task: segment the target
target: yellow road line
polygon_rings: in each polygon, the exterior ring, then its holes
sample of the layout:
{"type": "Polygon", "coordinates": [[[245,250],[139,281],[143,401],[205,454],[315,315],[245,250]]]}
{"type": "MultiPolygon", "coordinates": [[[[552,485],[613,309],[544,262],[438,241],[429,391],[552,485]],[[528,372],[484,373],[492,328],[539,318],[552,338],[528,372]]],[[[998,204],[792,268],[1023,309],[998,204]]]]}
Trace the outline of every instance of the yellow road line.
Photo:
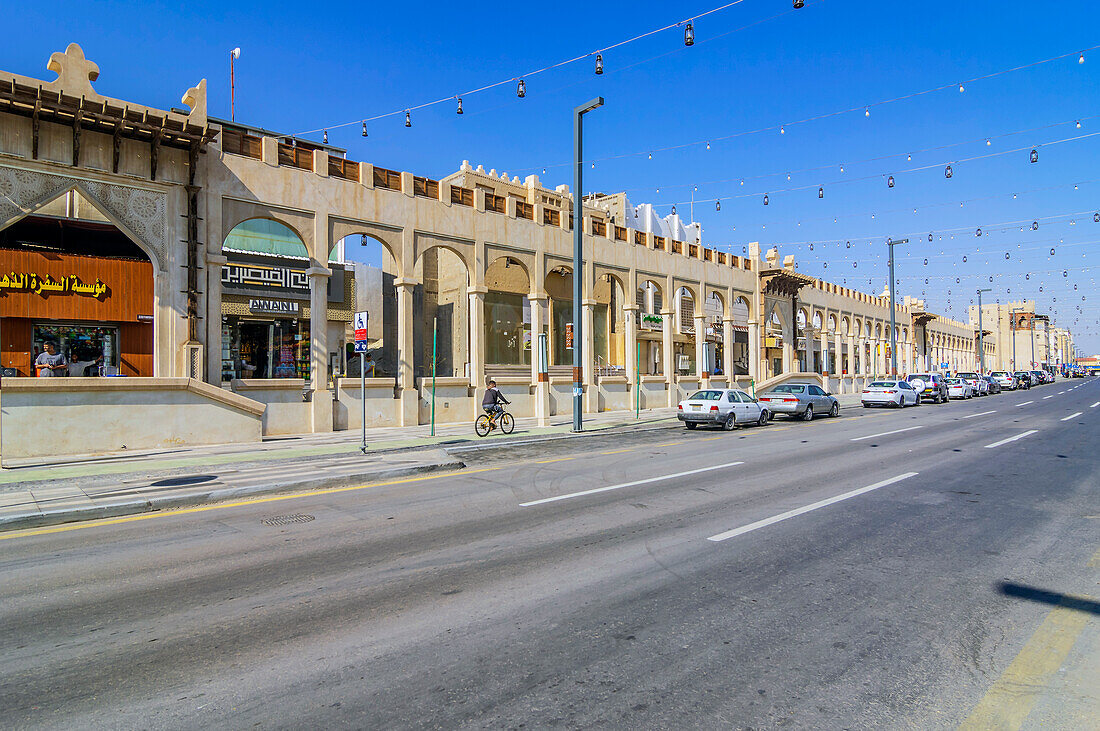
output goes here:
{"type": "Polygon", "coordinates": [[[503,467],[489,467],[478,469],[446,472],[414,477],[410,477],[372,484],[320,489],[310,491],[267,496],[233,502],[177,509],[68,524],[37,529],[29,529],[4,533],[0,533],[0,540],[51,534],[160,518],[288,500],[382,487],[413,482],[433,480],[479,473],[503,469],[503,467]]]}
{"type": "Polygon", "coordinates": [[[654,445],[650,445],[653,447],[657,447],[676,446],[689,443],[687,440],[679,440],[681,441],[660,444],[654,445]]]}
{"type": "Polygon", "coordinates": [[[544,460],[533,462],[536,464],[545,464],[571,460],[576,458],[574,457],[565,457],[559,458],[554,459],[544,460]]]}
{"type": "Polygon", "coordinates": [[[635,451],[633,447],[628,449],[624,449],[620,450],[610,451],[601,452],[600,455],[605,455],[618,454],[622,453],[635,451]]]}
{"type": "Polygon", "coordinates": [[[996,680],[982,699],[960,726],[960,730],[997,729],[1019,729],[1043,691],[1049,689],[1050,683],[1070,652],[1088,620],[1087,613],[1064,606],[1058,606],[1050,612],[1003,674],[996,680]]]}

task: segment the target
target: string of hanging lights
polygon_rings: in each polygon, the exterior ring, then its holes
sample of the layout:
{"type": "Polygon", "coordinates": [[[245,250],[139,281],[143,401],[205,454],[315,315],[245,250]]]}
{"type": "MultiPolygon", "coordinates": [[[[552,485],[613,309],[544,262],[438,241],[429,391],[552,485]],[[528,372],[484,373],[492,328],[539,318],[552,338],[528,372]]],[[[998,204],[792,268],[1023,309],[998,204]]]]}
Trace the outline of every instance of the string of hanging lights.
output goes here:
{"type": "MultiPolygon", "coordinates": [[[[603,47],[532,70],[522,74],[433,100],[375,115],[295,133],[296,137],[363,124],[363,136],[366,137],[366,123],[405,113],[408,128],[410,112],[445,103],[515,83],[518,98],[526,97],[526,79],[591,58],[595,57],[594,73],[601,76],[604,71],[603,54],[607,52],[678,27],[684,29],[684,46],[691,46],[695,44],[694,22],[700,19],[741,4],[747,0],[733,0],[724,4],[603,47]]],[[[804,2],[796,2],[794,8],[801,8],[804,2]]],[[[457,110],[461,110],[460,102],[457,110]]],[[[458,114],[464,113],[456,110],[458,114]]]]}
{"type": "MultiPolygon", "coordinates": [[[[982,142],[988,146],[992,146],[992,141],[1052,129],[1073,124],[1075,129],[1081,129],[1082,123],[1097,119],[1100,115],[1089,115],[989,136],[985,136],[933,146],[892,153],[840,163],[835,163],[738,177],[681,183],[664,184],[660,187],[673,190],[701,185],[711,185],[733,183],[744,185],[745,181],[763,180],[774,177],[799,175],[839,169],[844,173],[844,167],[884,161],[906,156],[907,161],[911,161],[913,155],[940,151],[982,142]]],[[[624,192],[631,192],[649,190],[647,187],[624,188],[624,192]]]]}
{"type": "MultiPolygon", "coordinates": [[[[860,104],[792,121],[779,122],[765,126],[664,146],[654,147],[595,158],[596,163],[648,155],[651,160],[653,154],[709,145],[715,143],[763,133],[777,133],[781,128],[785,132],[792,127],[863,111],[868,118],[872,109],[956,88],[959,82],[951,82],[865,104],[860,104]]],[[[1085,53],[1100,49],[1100,43],[1079,51],[1068,52],[1020,65],[991,72],[964,80],[968,84],[988,80],[1076,56],[1083,59],[1085,53]]],[[[571,166],[572,162],[560,162],[518,168],[522,172],[571,166]]]]}
{"type": "MultiPolygon", "coordinates": [[[[948,162],[940,162],[910,167],[894,172],[897,175],[920,172],[944,167],[947,171],[951,171],[955,165],[1024,152],[1030,149],[1032,162],[1036,161],[1037,149],[1030,145],[955,159],[948,162]]],[[[795,192],[819,188],[819,199],[824,193],[824,186],[848,185],[869,180],[881,180],[887,177],[888,173],[874,173],[867,175],[830,181],[823,184],[814,183],[770,189],[763,193],[765,201],[763,205],[768,205],[769,194],[795,192]]],[[[695,199],[694,203],[709,203],[759,197],[762,192],[754,192],[699,199],[695,199]]],[[[1044,142],[1039,146],[1046,147],[1092,138],[1100,135],[1100,131],[1044,142]]],[[[678,204],[683,205],[686,201],[680,200],[675,202],[655,203],[655,207],[678,204]]],[[[953,176],[949,173],[948,178],[953,176]]]]}

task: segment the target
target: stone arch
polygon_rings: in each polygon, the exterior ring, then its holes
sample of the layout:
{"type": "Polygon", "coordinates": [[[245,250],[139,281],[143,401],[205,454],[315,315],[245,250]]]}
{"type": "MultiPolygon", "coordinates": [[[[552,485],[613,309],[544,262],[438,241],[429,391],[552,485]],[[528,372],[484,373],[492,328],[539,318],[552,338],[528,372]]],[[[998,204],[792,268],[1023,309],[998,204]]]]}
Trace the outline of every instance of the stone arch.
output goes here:
{"type": "Polygon", "coordinates": [[[358,235],[373,239],[387,252],[394,265],[394,274],[399,275],[404,271],[403,267],[401,239],[402,233],[400,229],[382,225],[348,219],[330,217],[328,234],[330,261],[332,250],[349,237],[358,235]]]}
{"type": "Polygon", "coordinates": [[[414,246],[412,268],[419,268],[425,254],[433,249],[441,248],[450,252],[462,261],[470,277],[474,276],[476,269],[475,245],[472,241],[454,238],[444,237],[436,234],[416,233],[414,237],[414,246]]]}
{"type": "Polygon", "coordinates": [[[421,378],[432,375],[433,339],[436,353],[436,375],[446,377],[465,377],[472,362],[470,351],[470,288],[473,276],[470,261],[461,250],[445,242],[423,247],[418,253],[411,273],[420,297],[414,297],[413,327],[414,347],[414,377],[421,378]]]}
{"type": "Polygon", "coordinates": [[[811,323],[813,328],[820,330],[822,327],[823,321],[822,313],[818,310],[814,310],[812,314],[811,323]]]}
{"type": "MultiPolygon", "coordinates": [[[[261,254],[272,254],[288,256],[298,256],[304,258],[311,258],[309,251],[299,232],[281,221],[280,220],[259,216],[243,220],[230,229],[222,241],[222,248],[238,248],[238,250],[253,251],[255,250],[241,247],[232,247],[227,245],[233,235],[243,236],[251,235],[244,228],[252,222],[261,222],[274,225],[269,226],[273,233],[278,231],[279,227],[293,235],[297,240],[297,245],[301,251],[274,251],[270,252],[262,251],[255,251],[261,254]]],[[[292,246],[293,242],[288,242],[292,246]]]]}
{"type": "MultiPolygon", "coordinates": [[[[573,268],[567,263],[547,261],[545,265],[547,270],[543,276],[542,287],[547,296],[549,309],[548,326],[549,356],[551,365],[568,366],[573,364],[573,352],[567,337],[573,321],[573,268]]],[[[572,343],[578,348],[580,343],[572,343]]]]}
{"type": "Polygon", "coordinates": [[[808,309],[804,308],[799,308],[796,314],[796,321],[798,329],[805,329],[808,325],[810,321],[810,314],[808,309]]]}
{"type": "Polygon", "coordinates": [[[592,299],[596,301],[592,311],[593,321],[593,353],[599,367],[625,368],[625,327],[622,309],[627,297],[624,282],[617,272],[609,270],[597,271],[592,288],[592,299]]]}
{"type": "Polygon", "coordinates": [[[0,229],[5,229],[72,190],[76,190],[117,228],[128,237],[148,256],[154,267],[155,274],[168,272],[167,195],[161,192],[80,179],[41,172],[0,166],[0,229]]]}
{"type": "Polygon", "coordinates": [[[753,310],[751,301],[749,297],[742,295],[736,297],[735,304],[739,304],[745,306],[745,314],[747,319],[751,319],[753,315],[753,310]]]}
{"type": "Polygon", "coordinates": [[[843,316],[842,321],[842,329],[845,336],[852,334],[852,324],[851,319],[847,316],[843,316]]]}
{"type": "Polygon", "coordinates": [[[314,218],[313,214],[279,208],[279,207],[256,202],[247,202],[228,198],[222,200],[222,217],[221,242],[225,241],[233,230],[246,221],[258,219],[270,220],[279,223],[293,231],[305,248],[307,256],[314,261],[323,263],[327,261],[327,251],[319,257],[314,240],[314,218]]]}
{"type": "Polygon", "coordinates": [[[828,331],[832,333],[838,333],[838,322],[836,314],[830,314],[827,319],[828,327],[828,331]]]}
{"type": "Polygon", "coordinates": [[[664,307],[663,294],[663,288],[660,281],[651,277],[640,276],[635,296],[635,301],[641,313],[659,314],[664,307]]]}

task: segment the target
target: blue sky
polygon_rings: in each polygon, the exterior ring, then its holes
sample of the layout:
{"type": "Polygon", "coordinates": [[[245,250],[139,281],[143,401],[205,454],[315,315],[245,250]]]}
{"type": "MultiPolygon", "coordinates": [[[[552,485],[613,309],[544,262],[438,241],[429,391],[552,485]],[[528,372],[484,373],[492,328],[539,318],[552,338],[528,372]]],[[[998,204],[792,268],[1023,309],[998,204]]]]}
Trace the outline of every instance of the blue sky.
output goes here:
{"type": "Polygon", "coordinates": [[[1093,3],[1008,0],[999,3],[932,0],[916,3],[814,0],[795,13],[787,0],[750,0],[695,21],[696,45],[687,49],[677,28],[603,54],[606,74],[594,76],[592,58],[527,79],[527,98],[517,99],[513,83],[465,98],[461,118],[451,102],[414,112],[411,130],[400,115],[368,123],[370,138],[362,139],[358,120],[469,90],[600,48],[717,6],[715,2],[591,4],[581,15],[547,4],[363,3],[192,4],[133,2],[23,4],[8,9],[9,24],[36,31],[9,35],[0,54],[4,69],[45,79],[48,55],[76,40],[100,67],[99,92],[160,107],[179,106],[179,96],[200,78],[208,77],[211,115],[229,115],[228,50],[243,48],[237,68],[237,120],[290,133],[357,122],[330,132],[330,143],[348,148],[348,157],[436,178],[454,171],[463,159],[514,175],[539,174],[548,185],[570,182],[571,107],[600,94],[607,105],[587,118],[586,150],[597,166],[585,170],[587,189],[628,191],[632,202],[651,202],[687,214],[694,185],[699,199],[725,198],[720,213],[711,201],[694,207],[708,243],[737,253],[751,240],[797,255],[801,271],[877,293],[886,285],[884,237],[916,234],[898,262],[900,293],[926,297],[930,308],[964,319],[976,286],[993,287],[992,299],[1034,298],[1074,331],[1082,350],[1100,352],[1100,298],[1094,282],[1100,268],[1100,227],[1091,217],[1100,207],[1100,136],[1051,144],[1100,131],[1100,48],[1078,65],[1076,51],[1100,44],[1100,9],[1093,3]],[[949,89],[814,122],[793,125],[798,120],[891,99],[946,84],[949,89]],[[961,94],[958,82],[1067,53],[1073,57],[966,84],[961,94]],[[954,177],[945,179],[942,164],[1017,148],[1020,152],[953,164],[954,177]],[[783,124],[785,135],[774,130],[722,140],[740,132],[783,124]],[[1039,163],[1027,160],[1032,146],[1039,150],[1039,163]],[[694,142],[699,144],[663,152],[647,152],[694,142]]]}

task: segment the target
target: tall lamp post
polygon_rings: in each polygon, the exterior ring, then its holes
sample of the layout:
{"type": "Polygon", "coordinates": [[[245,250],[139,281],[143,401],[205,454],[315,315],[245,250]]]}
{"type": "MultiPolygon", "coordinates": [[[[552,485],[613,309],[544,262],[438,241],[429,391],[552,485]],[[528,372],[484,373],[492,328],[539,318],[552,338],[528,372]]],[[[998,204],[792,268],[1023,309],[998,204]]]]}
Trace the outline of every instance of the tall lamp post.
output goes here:
{"type": "Polygon", "coordinates": [[[892,239],[887,239],[887,245],[889,248],[889,266],[890,280],[889,285],[891,325],[890,331],[891,353],[891,377],[897,377],[896,316],[895,292],[896,286],[894,250],[894,246],[908,243],[908,239],[904,239],[896,241],[892,239]]]}
{"type": "Polygon", "coordinates": [[[979,312],[979,373],[983,375],[985,371],[984,364],[984,334],[982,304],[982,296],[983,292],[991,292],[992,288],[977,289],[979,312]]]}
{"type": "Polygon", "coordinates": [[[1016,314],[1024,310],[1021,308],[1014,308],[1010,310],[1012,339],[1012,370],[1015,372],[1018,368],[1016,361],[1016,335],[1018,322],[1016,318],[1016,314]]]}
{"type": "Polygon", "coordinates": [[[235,121],[235,60],[240,58],[241,51],[240,47],[236,47],[230,51],[231,86],[231,121],[235,121]]]}
{"type": "Polygon", "coordinates": [[[573,432],[582,432],[583,379],[582,316],[581,318],[583,273],[582,266],[583,223],[582,177],[583,165],[583,115],[598,108],[604,104],[604,97],[597,97],[575,108],[574,113],[574,181],[573,206],[573,339],[573,432]]]}

